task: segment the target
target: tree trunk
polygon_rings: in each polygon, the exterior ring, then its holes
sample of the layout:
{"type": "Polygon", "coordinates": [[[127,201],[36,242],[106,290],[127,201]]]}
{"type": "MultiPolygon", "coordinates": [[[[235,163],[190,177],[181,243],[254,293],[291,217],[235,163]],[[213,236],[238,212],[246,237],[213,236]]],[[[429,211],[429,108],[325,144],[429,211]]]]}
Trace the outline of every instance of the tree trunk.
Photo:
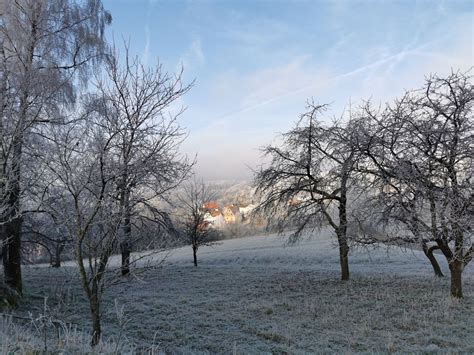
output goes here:
{"type": "Polygon", "coordinates": [[[198,266],[197,259],[197,247],[193,246],[193,254],[194,266],[196,267],[198,266]]]}
{"type": "Polygon", "coordinates": [[[339,242],[340,263],[341,269],[341,280],[345,281],[350,279],[349,278],[349,267],[348,256],[349,248],[345,239],[343,240],[340,239],[339,242]]]}
{"type": "Polygon", "coordinates": [[[26,126],[26,122],[28,115],[29,99],[28,82],[33,61],[37,38],[37,7],[35,6],[32,13],[31,34],[25,65],[24,80],[20,98],[20,106],[18,122],[15,128],[15,133],[12,139],[11,176],[8,180],[10,185],[8,191],[4,191],[4,198],[6,197],[8,210],[6,214],[8,219],[6,225],[4,238],[8,238],[3,249],[4,258],[3,259],[5,282],[11,287],[15,289],[20,296],[22,295],[21,254],[21,234],[22,220],[20,212],[21,175],[22,151],[26,126]]]}
{"type": "Polygon", "coordinates": [[[92,320],[92,331],[91,346],[95,346],[99,343],[101,335],[101,329],[100,308],[97,294],[93,294],[91,295],[90,304],[92,320]]]}
{"type": "Polygon", "coordinates": [[[442,272],[438,262],[433,253],[434,249],[435,250],[440,248],[437,246],[433,246],[429,248],[427,247],[426,243],[423,243],[422,246],[425,254],[429,260],[433,268],[434,274],[435,272],[435,276],[440,277],[444,277],[444,275],[442,272]]]}
{"type": "Polygon", "coordinates": [[[16,215],[13,219],[6,223],[3,229],[4,233],[4,242],[2,250],[3,257],[4,277],[5,283],[14,290],[21,296],[22,294],[22,284],[21,261],[21,218],[16,215]]]}
{"type": "MultiPolygon", "coordinates": [[[[7,201],[7,194],[5,189],[7,180],[5,172],[6,161],[5,160],[4,133],[4,121],[6,121],[5,112],[6,105],[7,83],[7,72],[6,59],[3,39],[0,44],[0,52],[2,59],[2,66],[0,72],[1,76],[0,85],[0,208],[3,209],[7,206],[6,199],[7,201]]],[[[1,236],[0,243],[2,247],[2,256],[9,250],[4,246],[7,241],[6,227],[3,225],[6,221],[5,211],[0,214],[0,220],[1,224],[0,229],[1,236]]]]}
{"type": "Polygon", "coordinates": [[[0,310],[2,311],[6,309],[13,308],[17,308],[18,306],[19,296],[17,292],[2,281],[0,281],[0,310]]]}
{"type": "Polygon", "coordinates": [[[3,261],[5,281],[9,286],[16,290],[19,295],[22,295],[21,255],[21,235],[22,219],[20,214],[21,172],[22,151],[24,123],[26,119],[27,109],[26,102],[27,96],[25,93],[21,100],[21,114],[20,121],[18,125],[19,132],[16,133],[12,140],[12,151],[11,176],[8,180],[10,186],[6,192],[7,199],[6,208],[7,208],[6,215],[7,220],[5,224],[4,232],[3,261]]]}
{"type": "Polygon", "coordinates": [[[124,217],[123,218],[123,239],[120,245],[122,260],[121,268],[121,272],[122,276],[128,275],[130,272],[130,265],[131,243],[132,234],[131,223],[131,215],[130,196],[130,192],[126,185],[126,181],[127,173],[124,177],[124,184],[121,198],[121,202],[123,206],[124,217]]]}
{"type": "Polygon", "coordinates": [[[122,276],[128,275],[130,272],[130,253],[131,255],[130,245],[128,241],[125,241],[120,244],[122,262],[121,267],[121,272],[122,276]]]}
{"type": "Polygon", "coordinates": [[[58,268],[61,266],[61,253],[64,247],[62,244],[58,243],[57,244],[55,250],[54,258],[53,259],[51,263],[51,267],[58,268]]]}
{"type": "Polygon", "coordinates": [[[336,231],[337,236],[339,245],[340,260],[341,272],[341,280],[345,281],[349,279],[349,265],[348,258],[349,248],[347,238],[347,181],[349,177],[350,169],[348,165],[351,161],[349,160],[344,163],[343,170],[343,174],[341,178],[341,185],[339,205],[339,227],[336,231]]]}
{"type": "Polygon", "coordinates": [[[458,299],[463,298],[462,287],[462,277],[463,265],[462,261],[455,260],[449,263],[449,265],[451,274],[451,296],[458,299]]]}

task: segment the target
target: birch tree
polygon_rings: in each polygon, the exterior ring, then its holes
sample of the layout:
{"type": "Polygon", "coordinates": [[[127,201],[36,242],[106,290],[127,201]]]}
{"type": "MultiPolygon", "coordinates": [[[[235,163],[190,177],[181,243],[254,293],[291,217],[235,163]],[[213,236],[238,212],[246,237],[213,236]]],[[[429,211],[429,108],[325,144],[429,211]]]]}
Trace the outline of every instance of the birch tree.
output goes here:
{"type": "Polygon", "coordinates": [[[0,34],[2,69],[2,112],[0,132],[1,136],[2,170],[2,201],[5,208],[1,219],[3,240],[3,258],[5,281],[20,294],[22,290],[20,249],[21,245],[22,211],[21,201],[24,188],[22,181],[22,167],[28,139],[38,125],[54,122],[58,118],[61,106],[75,101],[75,87],[79,80],[86,80],[89,73],[87,64],[98,61],[104,49],[103,31],[105,25],[111,21],[110,15],[103,9],[100,0],[91,0],[80,2],[69,0],[17,0],[1,2],[2,17],[0,25],[0,34]]]}

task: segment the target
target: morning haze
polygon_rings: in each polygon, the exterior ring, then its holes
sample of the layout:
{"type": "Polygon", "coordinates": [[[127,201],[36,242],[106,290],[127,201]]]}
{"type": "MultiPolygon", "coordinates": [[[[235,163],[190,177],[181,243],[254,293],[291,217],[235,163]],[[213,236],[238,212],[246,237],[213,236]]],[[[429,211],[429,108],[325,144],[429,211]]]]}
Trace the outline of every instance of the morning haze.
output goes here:
{"type": "Polygon", "coordinates": [[[0,0],[0,339],[0,354],[231,354],[474,353],[473,322],[474,296],[474,89],[473,80],[474,14],[473,1],[275,0],[0,0]]]}

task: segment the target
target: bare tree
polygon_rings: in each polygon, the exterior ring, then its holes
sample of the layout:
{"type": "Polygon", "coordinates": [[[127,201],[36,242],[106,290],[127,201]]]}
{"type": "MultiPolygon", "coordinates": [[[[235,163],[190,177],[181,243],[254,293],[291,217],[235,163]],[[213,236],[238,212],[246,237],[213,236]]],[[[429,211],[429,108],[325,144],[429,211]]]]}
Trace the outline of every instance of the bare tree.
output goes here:
{"type": "MultiPolygon", "coordinates": [[[[70,121],[66,124],[51,126],[42,133],[48,133],[47,145],[42,161],[44,169],[41,181],[36,188],[42,193],[40,211],[52,217],[73,247],[75,261],[78,266],[80,282],[89,302],[92,325],[92,333],[91,346],[97,345],[102,333],[102,299],[107,289],[119,281],[117,270],[109,262],[112,254],[117,252],[123,237],[122,231],[126,205],[121,202],[117,181],[121,181],[123,174],[122,166],[117,164],[117,142],[121,141],[122,130],[109,128],[109,123],[96,108],[97,102],[95,96],[92,101],[87,98],[83,106],[85,113],[78,117],[71,113],[70,121]]],[[[144,215],[144,220],[153,222],[153,215],[144,215]]],[[[154,266],[144,264],[142,271],[154,266]]],[[[162,213],[160,218],[165,218],[166,213],[162,213]]],[[[143,180],[137,180],[137,184],[142,184],[143,180]]],[[[137,262],[145,257],[132,260],[137,262]]],[[[144,178],[137,174],[137,179],[144,178]]],[[[147,257],[155,252],[150,252],[147,257]]]]}
{"type": "Polygon", "coordinates": [[[405,214],[397,214],[398,207],[396,207],[399,203],[398,199],[392,194],[388,195],[386,190],[390,187],[384,185],[380,186],[380,181],[378,178],[370,179],[375,171],[368,172],[362,163],[358,166],[359,172],[364,173],[369,177],[367,186],[363,189],[365,193],[362,197],[357,205],[351,210],[351,217],[354,222],[354,242],[364,246],[382,243],[388,245],[396,245],[402,247],[421,248],[431,265],[435,276],[440,277],[445,277],[434,253],[439,247],[429,234],[421,233],[415,222],[405,214]],[[379,193],[380,188],[385,189],[385,193],[379,193]]]}
{"type": "Polygon", "coordinates": [[[474,153],[473,114],[474,92],[470,75],[457,72],[443,78],[435,75],[428,77],[424,89],[408,92],[391,106],[382,111],[373,109],[370,104],[366,105],[362,115],[365,120],[365,140],[360,139],[366,156],[366,170],[370,171],[379,188],[375,198],[381,211],[379,220],[386,222],[387,229],[393,234],[401,234],[405,240],[423,244],[428,258],[434,249],[439,249],[448,262],[451,275],[451,295],[456,298],[462,298],[462,271],[472,259],[473,253],[472,237],[473,229],[473,161],[474,153]],[[436,244],[428,247],[428,243],[436,244]]]}
{"type": "Polygon", "coordinates": [[[101,300],[106,287],[109,258],[116,249],[118,241],[118,231],[124,208],[117,207],[113,182],[116,178],[115,171],[110,159],[112,143],[116,135],[110,135],[96,122],[89,120],[75,120],[67,125],[55,127],[51,130],[50,145],[44,160],[48,170],[48,181],[45,180],[45,197],[42,206],[66,229],[67,237],[72,240],[75,261],[78,267],[81,284],[89,302],[92,324],[92,336],[91,345],[97,345],[101,335],[101,300]]]}
{"type": "Polygon", "coordinates": [[[205,207],[205,204],[214,200],[216,196],[209,186],[203,182],[195,179],[192,182],[185,185],[183,194],[178,197],[180,205],[181,212],[179,213],[184,234],[185,239],[191,244],[193,252],[193,258],[194,266],[198,267],[197,252],[200,246],[213,244],[219,236],[218,232],[206,218],[208,212],[205,207]]]}
{"type": "MultiPolygon", "coordinates": [[[[30,251],[40,246],[42,251],[48,255],[51,267],[58,268],[61,266],[62,257],[64,252],[68,251],[73,241],[68,235],[67,231],[64,227],[61,222],[56,219],[56,216],[47,210],[40,210],[36,209],[32,211],[23,211],[24,221],[22,232],[22,250],[24,260],[25,258],[25,243],[30,251]]],[[[57,201],[47,194],[40,197],[51,199],[46,201],[40,201],[38,206],[47,205],[52,205],[57,204],[57,201]]],[[[59,204],[53,209],[60,209],[59,204]]],[[[33,196],[29,192],[28,197],[33,196]]]]}
{"type": "Polygon", "coordinates": [[[21,272],[21,234],[22,222],[21,201],[23,188],[22,183],[22,168],[28,139],[38,125],[55,121],[59,115],[60,107],[75,100],[74,90],[77,79],[85,80],[88,75],[87,64],[98,60],[104,46],[103,34],[104,26],[110,22],[110,16],[102,7],[100,0],[89,0],[81,3],[71,0],[17,0],[1,2],[0,40],[2,68],[1,90],[2,102],[0,135],[2,162],[1,180],[3,213],[0,221],[3,227],[3,258],[5,281],[21,294],[22,289],[21,272]]]}
{"type": "Polygon", "coordinates": [[[327,126],[317,121],[327,105],[317,105],[309,103],[307,112],[303,114],[295,128],[284,134],[281,147],[270,146],[264,147],[264,154],[271,158],[269,165],[256,173],[255,180],[257,190],[261,195],[262,201],[256,211],[271,216],[277,221],[278,230],[282,231],[288,228],[296,228],[291,239],[296,240],[305,229],[312,229],[326,223],[331,226],[337,237],[340,254],[341,276],[342,280],[349,280],[348,255],[349,251],[348,234],[348,207],[347,196],[353,182],[351,175],[357,159],[355,143],[353,144],[355,128],[337,121],[327,126]]]}
{"type": "Polygon", "coordinates": [[[130,271],[130,254],[134,245],[142,236],[132,230],[139,230],[138,226],[150,226],[150,222],[158,225],[165,229],[171,228],[167,214],[157,208],[157,201],[165,198],[166,194],[187,178],[193,163],[179,152],[180,145],[187,135],[180,126],[178,120],[184,111],[182,107],[171,107],[192,87],[182,83],[182,71],[175,75],[166,73],[159,63],[154,67],[145,67],[137,57],[130,58],[127,44],[122,65],[117,51],[108,57],[105,70],[105,77],[96,76],[97,95],[95,105],[95,109],[102,119],[101,123],[108,132],[117,134],[111,143],[112,157],[117,174],[115,181],[118,203],[124,212],[120,233],[121,237],[120,246],[122,257],[122,275],[127,275],[130,271]]]}

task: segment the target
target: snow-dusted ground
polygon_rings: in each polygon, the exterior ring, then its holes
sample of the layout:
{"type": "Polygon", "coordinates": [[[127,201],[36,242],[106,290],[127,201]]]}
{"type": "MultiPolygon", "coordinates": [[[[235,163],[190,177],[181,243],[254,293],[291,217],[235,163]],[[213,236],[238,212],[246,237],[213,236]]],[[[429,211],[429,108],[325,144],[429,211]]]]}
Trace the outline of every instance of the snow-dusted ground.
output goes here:
{"type": "MultiPolygon", "coordinates": [[[[471,264],[464,272],[464,290],[466,297],[463,302],[454,302],[449,297],[449,277],[435,279],[428,261],[421,252],[394,248],[352,249],[350,256],[351,281],[342,283],[339,278],[338,252],[333,239],[326,232],[293,246],[285,246],[286,239],[281,236],[260,236],[231,240],[209,247],[202,247],[198,253],[199,268],[192,266],[191,247],[180,248],[172,251],[159,269],[149,270],[138,278],[131,277],[127,282],[115,286],[104,297],[104,335],[115,336],[135,343],[143,349],[152,345],[167,352],[250,353],[269,353],[425,351],[461,352],[474,353],[474,269],[471,264]],[[115,301],[124,306],[127,322],[120,332],[115,309],[115,301]]],[[[69,278],[75,271],[69,266],[57,270],[46,268],[26,268],[25,273],[26,285],[35,285],[27,293],[48,295],[50,306],[61,304],[55,309],[63,313],[60,317],[88,329],[88,309],[77,283],[69,278]]],[[[33,298],[21,308],[25,311],[40,307],[43,301],[33,298]]],[[[447,266],[439,256],[443,271],[449,276],[447,266]]],[[[150,259],[163,260],[163,253],[150,259]]]]}

